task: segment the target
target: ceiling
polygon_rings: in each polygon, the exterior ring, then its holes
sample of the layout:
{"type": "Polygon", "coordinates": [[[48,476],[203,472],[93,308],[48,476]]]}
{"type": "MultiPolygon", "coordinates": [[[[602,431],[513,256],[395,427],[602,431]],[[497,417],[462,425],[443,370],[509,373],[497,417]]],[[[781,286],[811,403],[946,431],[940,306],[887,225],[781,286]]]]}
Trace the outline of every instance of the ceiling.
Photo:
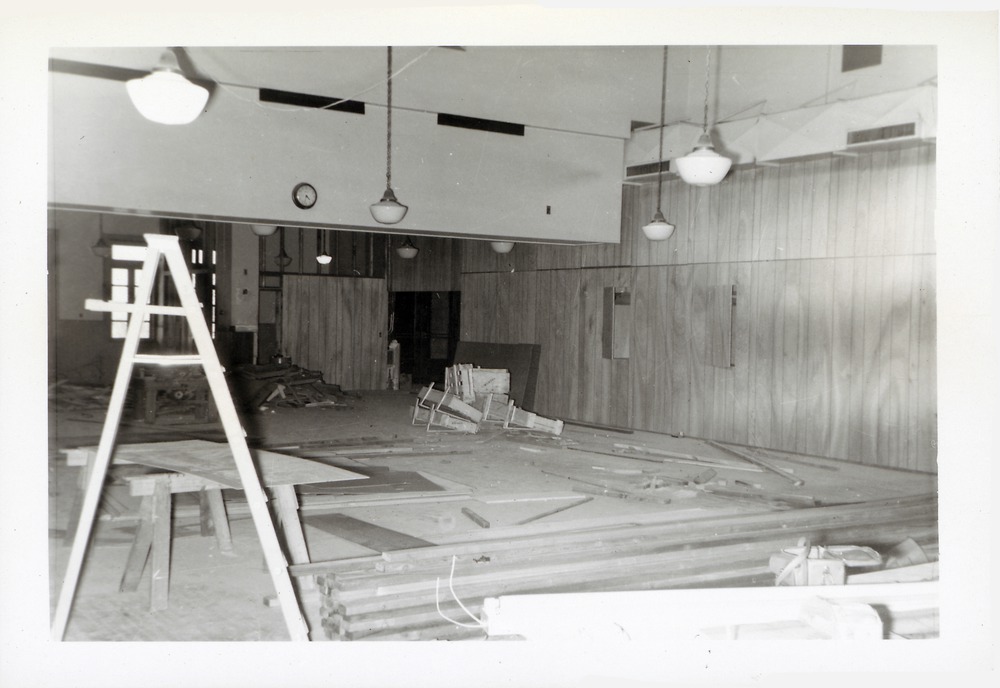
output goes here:
{"type": "MultiPolygon", "coordinates": [[[[659,121],[663,46],[491,46],[398,46],[393,49],[393,103],[395,108],[468,116],[558,130],[627,139],[635,123],[654,123],[659,121]]],[[[674,45],[668,53],[666,122],[701,121],[708,73],[710,119],[717,121],[764,113],[782,112],[835,99],[850,99],[914,87],[937,76],[937,54],[933,46],[885,45],[879,67],[841,72],[841,45],[726,45],[717,47],[674,45]]],[[[256,88],[267,88],[319,96],[359,100],[374,104],[385,104],[386,49],[382,47],[313,46],[217,47],[192,46],[182,49],[182,64],[191,76],[199,76],[254,101],[256,88]]],[[[145,71],[155,67],[163,48],[100,47],[51,49],[50,58],[145,71]]]]}

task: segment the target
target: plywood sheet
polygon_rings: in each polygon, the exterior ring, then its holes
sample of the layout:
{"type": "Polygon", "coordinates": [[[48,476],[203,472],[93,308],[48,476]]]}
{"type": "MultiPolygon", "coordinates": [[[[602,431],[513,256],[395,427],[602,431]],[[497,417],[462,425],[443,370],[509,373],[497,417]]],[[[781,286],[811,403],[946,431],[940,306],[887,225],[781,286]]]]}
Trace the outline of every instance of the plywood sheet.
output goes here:
{"type": "Polygon", "coordinates": [[[433,546],[433,543],[393,530],[341,514],[324,514],[320,515],[308,515],[302,518],[303,523],[376,551],[383,552],[433,546]]]}
{"type": "MultiPolygon", "coordinates": [[[[229,445],[198,440],[186,441],[121,445],[115,448],[113,460],[117,462],[129,462],[198,476],[235,489],[242,489],[242,484],[229,445]]],[[[294,485],[361,479],[366,478],[359,473],[309,460],[261,450],[250,449],[263,486],[294,485]]]]}

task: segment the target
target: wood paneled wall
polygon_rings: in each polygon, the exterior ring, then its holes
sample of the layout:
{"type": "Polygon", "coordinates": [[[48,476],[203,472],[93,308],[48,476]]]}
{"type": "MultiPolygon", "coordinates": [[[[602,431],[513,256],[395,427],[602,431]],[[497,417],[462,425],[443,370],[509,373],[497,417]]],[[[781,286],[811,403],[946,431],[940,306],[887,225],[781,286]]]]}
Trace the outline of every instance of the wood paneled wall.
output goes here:
{"type": "Polygon", "coordinates": [[[390,241],[389,258],[389,289],[393,292],[438,291],[456,291],[460,289],[461,263],[461,241],[453,239],[430,237],[415,237],[411,239],[420,251],[415,259],[402,259],[396,253],[395,248],[401,244],[403,239],[399,237],[392,237],[390,241]]]}
{"type": "Polygon", "coordinates": [[[648,242],[640,230],[655,208],[655,186],[624,187],[622,244],[580,247],[518,245],[510,255],[498,256],[475,242],[463,242],[462,337],[470,340],[542,344],[536,411],[565,418],[695,436],[919,470],[936,471],[936,340],[934,212],[935,148],[928,144],[899,149],[864,152],[854,157],[831,157],[735,171],[719,186],[695,188],[673,179],[664,183],[663,212],[678,228],[670,241],[648,242]],[[604,360],[601,350],[603,288],[619,286],[632,293],[631,356],[626,360],[604,360]],[[734,286],[738,297],[731,324],[732,368],[718,367],[706,353],[720,345],[709,338],[727,330],[713,325],[712,292],[734,286]]]}
{"type": "Polygon", "coordinates": [[[346,390],[384,389],[386,380],[386,350],[385,329],[387,325],[388,293],[383,279],[318,276],[286,276],[283,280],[281,329],[283,350],[295,364],[308,369],[322,371],[326,382],[339,385],[346,390]]]}

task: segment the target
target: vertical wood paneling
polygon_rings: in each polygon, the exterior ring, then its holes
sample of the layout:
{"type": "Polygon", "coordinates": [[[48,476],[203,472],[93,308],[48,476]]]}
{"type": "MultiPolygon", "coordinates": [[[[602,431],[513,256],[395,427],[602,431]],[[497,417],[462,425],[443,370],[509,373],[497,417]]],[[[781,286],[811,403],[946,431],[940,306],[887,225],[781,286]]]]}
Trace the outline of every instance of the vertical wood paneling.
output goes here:
{"type": "Polygon", "coordinates": [[[385,352],[384,332],[388,300],[385,280],[380,279],[342,278],[303,276],[286,276],[283,286],[283,319],[284,345],[293,362],[304,368],[321,371],[327,383],[340,384],[345,389],[377,389],[383,387],[385,352]]]}
{"type": "Polygon", "coordinates": [[[536,409],[554,416],[690,435],[923,470],[936,469],[935,290],[933,243],[934,148],[924,146],[735,170],[721,186],[692,188],[673,178],[663,183],[663,213],[678,229],[668,242],[647,242],[640,229],[655,210],[655,185],[624,188],[622,245],[601,247],[536,246],[530,261],[508,258],[505,264],[463,247],[463,338],[491,341],[531,341],[543,345],[536,409]],[[631,289],[633,314],[629,360],[604,360],[601,348],[603,288],[617,284],[631,289]],[[732,369],[714,366],[707,327],[712,290],[736,283],[737,305],[732,324],[732,369]]]}
{"type": "Polygon", "coordinates": [[[578,391],[581,374],[578,351],[580,322],[580,309],[573,306],[579,301],[581,273],[575,270],[544,271],[538,275],[538,291],[534,302],[537,310],[535,343],[540,344],[540,357],[536,403],[539,413],[561,418],[581,419],[578,400],[578,391]]]}
{"type": "Polygon", "coordinates": [[[916,219],[919,224],[916,234],[915,254],[936,252],[934,213],[936,206],[936,178],[934,173],[936,158],[936,148],[932,146],[925,146],[920,148],[920,179],[917,187],[921,189],[919,196],[921,203],[916,219]]]}
{"type": "MultiPolygon", "coordinates": [[[[414,259],[404,259],[398,256],[394,248],[390,252],[390,290],[396,292],[435,291],[451,291],[460,289],[460,252],[455,249],[462,243],[478,244],[483,242],[472,242],[446,238],[420,237],[412,239],[420,251],[414,259]]],[[[394,247],[400,243],[402,239],[393,239],[394,247]]]]}
{"type": "Polygon", "coordinates": [[[851,388],[853,375],[852,346],[855,327],[859,326],[853,315],[853,299],[855,267],[853,262],[845,260],[834,260],[833,272],[831,351],[830,362],[831,374],[830,415],[819,422],[828,428],[829,442],[825,447],[821,442],[812,446],[810,452],[844,458],[850,456],[850,430],[855,419],[851,414],[852,403],[851,388]]]}
{"type": "Polygon", "coordinates": [[[922,470],[937,470],[937,418],[936,311],[935,295],[936,266],[934,256],[922,256],[919,260],[921,268],[919,277],[916,281],[919,310],[917,345],[918,375],[916,386],[918,393],[918,407],[915,422],[917,429],[916,465],[910,467],[922,470]]]}
{"type": "Polygon", "coordinates": [[[488,342],[495,341],[496,332],[497,296],[497,275],[493,273],[476,273],[462,275],[462,294],[460,320],[461,340],[488,342]]]}
{"type": "Polygon", "coordinates": [[[656,351],[664,338],[661,313],[663,305],[658,302],[656,278],[661,272],[644,267],[635,268],[633,281],[632,306],[633,315],[630,333],[630,354],[632,361],[629,384],[631,395],[632,422],[639,427],[651,427],[655,422],[657,403],[655,392],[658,387],[658,368],[664,361],[662,350],[656,351]]]}

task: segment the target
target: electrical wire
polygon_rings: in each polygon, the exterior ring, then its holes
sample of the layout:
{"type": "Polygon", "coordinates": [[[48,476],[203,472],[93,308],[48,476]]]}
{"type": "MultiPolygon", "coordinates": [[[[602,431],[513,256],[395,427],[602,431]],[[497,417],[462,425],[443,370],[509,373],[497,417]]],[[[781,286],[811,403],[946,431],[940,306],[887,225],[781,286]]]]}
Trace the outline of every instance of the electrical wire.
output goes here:
{"type": "Polygon", "coordinates": [[[470,612],[468,609],[458,597],[453,588],[453,580],[455,565],[457,560],[457,556],[453,555],[448,584],[452,596],[459,606],[475,623],[473,624],[464,623],[448,617],[440,608],[440,596],[439,592],[440,578],[436,578],[435,597],[435,602],[437,611],[440,616],[451,623],[460,627],[485,629],[486,625],[483,621],[470,612]]]}
{"type": "Polygon", "coordinates": [[[263,109],[300,112],[310,111],[320,109],[331,109],[347,102],[352,101],[389,81],[409,69],[412,65],[426,57],[437,46],[432,46],[419,55],[412,59],[396,71],[388,74],[385,80],[380,80],[348,97],[340,99],[326,105],[313,108],[268,105],[260,101],[244,97],[234,89],[248,89],[259,90],[261,86],[254,86],[216,81],[214,83],[238,100],[253,104],[263,109]]]}

